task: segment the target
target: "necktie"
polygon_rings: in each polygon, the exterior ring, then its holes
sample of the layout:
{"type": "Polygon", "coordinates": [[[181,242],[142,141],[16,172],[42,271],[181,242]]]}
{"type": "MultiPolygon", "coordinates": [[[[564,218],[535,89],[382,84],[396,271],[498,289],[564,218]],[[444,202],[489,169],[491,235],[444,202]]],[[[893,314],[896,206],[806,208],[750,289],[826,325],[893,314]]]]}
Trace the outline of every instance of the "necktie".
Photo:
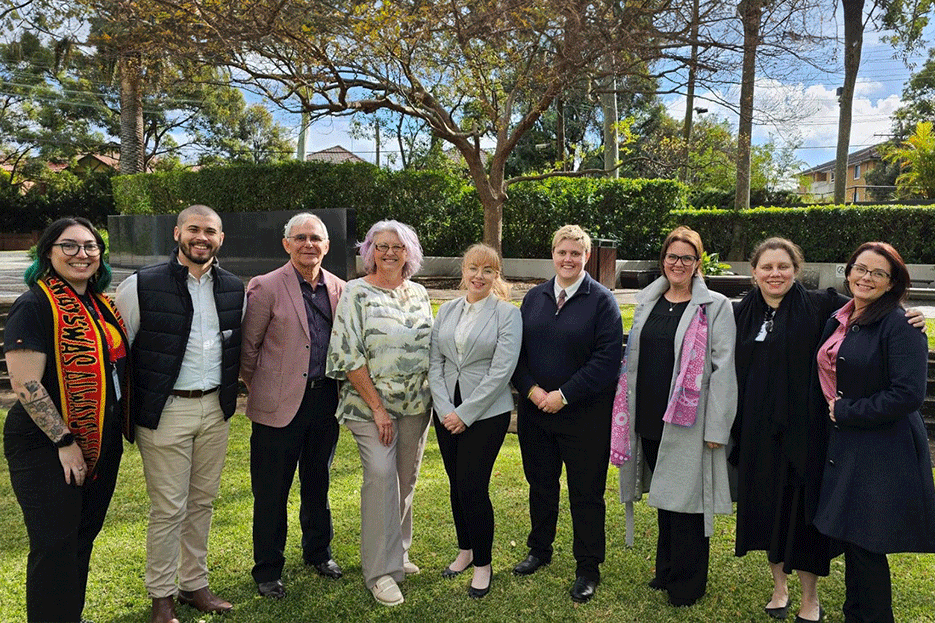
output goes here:
{"type": "Polygon", "coordinates": [[[563,288],[558,295],[557,302],[557,312],[561,310],[566,301],[566,292],[563,288]]]}

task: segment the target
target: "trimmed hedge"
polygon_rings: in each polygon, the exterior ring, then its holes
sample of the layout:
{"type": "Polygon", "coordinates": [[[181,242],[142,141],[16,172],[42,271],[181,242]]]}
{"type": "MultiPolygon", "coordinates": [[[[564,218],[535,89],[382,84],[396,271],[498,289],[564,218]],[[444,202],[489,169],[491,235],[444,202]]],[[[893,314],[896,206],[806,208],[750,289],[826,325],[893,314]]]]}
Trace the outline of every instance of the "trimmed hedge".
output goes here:
{"type": "MultiPolygon", "coordinates": [[[[426,255],[455,256],[483,236],[483,209],[472,186],[462,178],[435,171],[389,171],[364,163],[289,162],[272,165],[225,167],[124,176],[114,179],[114,195],[121,214],[175,213],[191,203],[204,203],[224,212],[318,209],[345,207],[357,209],[357,238],[362,239],[373,222],[390,217],[415,226],[426,255]]],[[[596,237],[617,240],[620,257],[654,256],[664,236],[665,217],[673,207],[686,207],[684,186],[672,180],[553,178],[539,182],[528,182],[511,186],[504,208],[503,249],[506,257],[548,257],[552,234],[561,224],[578,223],[596,237]]]]}
{"type": "MultiPolygon", "coordinates": [[[[748,257],[753,244],[771,235],[786,236],[800,245],[811,262],[841,262],[862,242],[873,239],[889,241],[910,263],[935,263],[935,207],[879,206],[816,206],[804,208],[757,208],[749,210],[686,209],[687,188],[675,180],[556,178],[511,185],[503,210],[503,253],[508,258],[548,258],[552,232],[565,223],[578,223],[595,237],[616,240],[619,258],[654,259],[667,231],[682,223],[699,231],[709,253],[719,252],[721,258],[748,257]]],[[[482,237],[484,213],[473,187],[463,178],[436,171],[390,171],[365,163],[290,162],[278,164],[207,168],[200,171],[178,171],[117,177],[113,179],[114,197],[119,214],[174,213],[192,203],[203,203],[225,212],[345,208],[357,209],[357,238],[362,239],[370,225],[379,220],[391,217],[415,226],[426,255],[455,256],[482,237]]]]}
{"type": "Polygon", "coordinates": [[[67,172],[58,176],[63,183],[56,185],[47,182],[50,187],[44,194],[34,190],[21,195],[16,187],[8,186],[0,187],[0,231],[7,233],[25,233],[42,230],[53,221],[65,216],[84,217],[100,228],[107,226],[107,215],[116,214],[110,175],[102,173],[92,173],[79,178],[67,172]]]}
{"type": "Polygon", "coordinates": [[[770,236],[786,237],[800,245],[808,262],[844,262],[861,243],[871,240],[887,241],[896,248],[907,263],[935,263],[935,206],[814,206],[807,208],[758,208],[737,212],[725,210],[676,210],[671,213],[669,222],[688,225],[700,233],[708,251],[720,253],[721,258],[738,257],[748,258],[754,245],[759,241],[770,236]],[[739,229],[740,249],[732,249],[733,230],[736,225],[739,229]]]}

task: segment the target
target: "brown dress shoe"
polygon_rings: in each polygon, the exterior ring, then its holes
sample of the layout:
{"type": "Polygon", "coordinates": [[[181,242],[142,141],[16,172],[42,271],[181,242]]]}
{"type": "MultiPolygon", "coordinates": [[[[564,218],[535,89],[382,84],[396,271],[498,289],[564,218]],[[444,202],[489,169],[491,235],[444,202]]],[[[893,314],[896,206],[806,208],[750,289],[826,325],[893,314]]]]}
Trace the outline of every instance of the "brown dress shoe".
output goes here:
{"type": "Polygon", "coordinates": [[[178,598],[179,602],[190,606],[204,613],[223,613],[232,610],[232,604],[214,595],[207,586],[193,591],[179,591],[178,598]]]}
{"type": "Polygon", "coordinates": [[[173,597],[164,597],[162,598],[154,598],[152,601],[152,610],[150,623],[180,623],[176,616],[173,597]]]}

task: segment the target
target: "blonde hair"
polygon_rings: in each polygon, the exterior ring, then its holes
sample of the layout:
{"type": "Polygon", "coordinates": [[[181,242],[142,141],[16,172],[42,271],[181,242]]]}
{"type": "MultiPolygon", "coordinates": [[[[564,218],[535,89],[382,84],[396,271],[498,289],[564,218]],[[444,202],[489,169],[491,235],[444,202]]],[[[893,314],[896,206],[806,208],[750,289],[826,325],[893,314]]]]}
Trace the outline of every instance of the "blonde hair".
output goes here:
{"type": "Polygon", "coordinates": [[[580,244],[584,249],[586,255],[590,255],[591,249],[591,240],[588,234],[578,225],[564,225],[554,233],[552,241],[552,252],[563,240],[571,240],[580,244]]]}
{"type": "Polygon", "coordinates": [[[483,243],[478,243],[469,247],[463,255],[461,264],[462,268],[462,278],[458,288],[466,290],[467,284],[463,275],[463,270],[469,263],[473,263],[478,266],[490,265],[497,273],[492,287],[492,291],[500,300],[509,301],[511,298],[511,285],[502,278],[502,261],[499,255],[495,249],[483,243]]]}

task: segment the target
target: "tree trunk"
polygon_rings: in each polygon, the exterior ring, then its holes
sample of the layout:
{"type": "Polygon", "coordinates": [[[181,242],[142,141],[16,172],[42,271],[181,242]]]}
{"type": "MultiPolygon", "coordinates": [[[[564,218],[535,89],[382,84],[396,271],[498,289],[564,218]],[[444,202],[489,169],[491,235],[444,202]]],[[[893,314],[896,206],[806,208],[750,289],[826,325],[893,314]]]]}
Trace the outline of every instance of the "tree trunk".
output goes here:
{"type": "Polygon", "coordinates": [[[762,0],[745,0],[739,5],[744,33],[744,38],[741,85],[739,108],[736,185],[734,206],[736,210],[749,209],[751,168],[751,145],[756,67],[756,55],[759,42],[762,7],[762,0]]]}
{"type": "Polygon", "coordinates": [[[144,171],[144,132],[142,98],[142,60],[139,52],[126,52],[121,55],[119,63],[121,108],[120,113],[120,174],[139,174],[144,171]]]}
{"type": "Polygon", "coordinates": [[[843,88],[839,101],[839,124],[835,166],[834,195],[834,203],[839,205],[845,203],[845,191],[850,134],[851,130],[853,96],[861,58],[863,27],[863,14],[864,0],[842,0],[844,15],[844,63],[845,75],[843,88]]]}
{"type": "Polygon", "coordinates": [[[616,79],[613,72],[612,58],[608,63],[608,77],[601,98],[603,121],[604,170],[608,178],[619,178],[619,173],[618,163],[619,159],[619,143],[617,127],[618,117],[616,89],[616,79]]]}
{"type": "Polygon", "coordinates": [[[556,160],[558,164],[558,169],[564,171],[568,171],[566,160],[565,139],[564,103],[562,98],[556,98],[556,160]]]}
{"type": "Polygon", "coordinates": [[[682,181],[687,184],[690,182],[690,146],[694,107],[694,97],[696,78],[698,51],[697,41],[699,28],[699,0],[694,0],[693,7],[691,33],[691,52],[686,97],[686,108],[683,129],[683,140],[685,155],[683,168],[682,181]]]}

